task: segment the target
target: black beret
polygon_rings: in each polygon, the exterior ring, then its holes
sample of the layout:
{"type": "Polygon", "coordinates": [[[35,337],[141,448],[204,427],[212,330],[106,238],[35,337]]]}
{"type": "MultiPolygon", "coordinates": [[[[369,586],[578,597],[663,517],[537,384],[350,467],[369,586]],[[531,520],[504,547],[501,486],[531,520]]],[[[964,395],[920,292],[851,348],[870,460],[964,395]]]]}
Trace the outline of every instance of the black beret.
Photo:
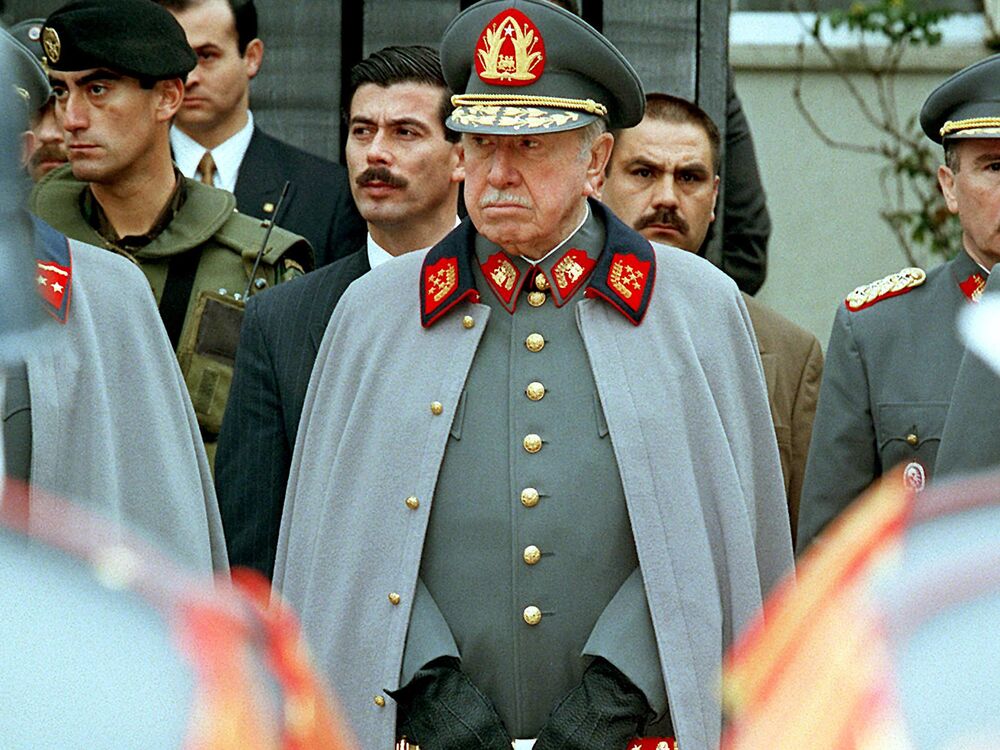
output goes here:
{"type": "Polygon", "coordinates": [[[0,27],[0,45],[2,45],[4,60],[13,61],[13,81],[16,92],[30,113],[36,112],[45,105],[51,94],[51,90],[47,75],[38,57],[34,54],[13,35],[0,27]]]}
{"type": "Polygon", "coordinates": [[[146,80],[184,79],[197,63],[197,58],[188,43],[183,29],[169,11],[151,0],[76,0],[61,7],[47,18],[42,33],[42,45],[50,69],[69,72],[100,68],[146,80]]]}
{"type": "Polygon", "coordinates": [[[942,143],[944,139],[963,138],[1000,138],[1000,55],[994,55],[971,65],[952,75],[932,92],[924,104],[920,114],[920,124],[926,135],[935,142],[942,143]]]}
{"type": "Polygon", "coordinates": [[[546,0],[481,0],[458,15],[445,30],[440,52],[444,74],[449,87],[459,93],[451,99],[456,108],[446,124],[455,131],[503,134],[568,130],[583,127],[603,115],[612,129],[636,126],[644,115],[645,99],[639,76],[622,54],[602,35],[578,17],[546,0]]]}

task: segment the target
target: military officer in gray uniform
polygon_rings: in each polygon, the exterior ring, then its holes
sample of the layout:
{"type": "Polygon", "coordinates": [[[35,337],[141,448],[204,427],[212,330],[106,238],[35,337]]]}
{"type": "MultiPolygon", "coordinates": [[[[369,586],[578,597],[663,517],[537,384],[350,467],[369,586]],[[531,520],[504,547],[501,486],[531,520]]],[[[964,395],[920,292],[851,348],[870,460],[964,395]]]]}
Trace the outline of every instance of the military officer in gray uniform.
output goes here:
{"type": "Polygon", "coordinates": [[[179,24],[168,11],[149,0],[77,0],[51,13],[42,30],[42,43],[56,100],[56,115],[65,131],[71,166],[52,171],[34,188],[29,207],[35,214],[72,238],[119,252],[138,263],[152,286],[166,331],[178,355],[211,458],[227,398],[245,297],[311,268],[311,250],[306,240],[260,221],[237,213],[233,195],[183,177],[172,163],[169,140],[170,122],[183,101],[184,79],[197,61],[179,24]]]}
{"type": "Polygon", "coordinates": [[[400,256],[356,280],[340,299],[324,335],[303,405],[278,542],[274,582],[302,615],[304,629],[363,748],[382,750],[404,740],[424,748],[509,748],[511,739],[538,739],[535,748],[624,748],[632,737],[677,738],[682,748],[717,748],[722,719],[715,692],[723,648],[756,611],[766,590],[791,566],[791,546],[778,451],[749,317],[736,285],[708,261],[682,250],[652,244],[591,198],[612,150],[612,129],[638,124],[646,106],[638,75],[615,48],[587,24],[551,3],[534,0],[486,0],[459,14],[445,32],[440,53],[454,108],[446,124],[464,135],[468,218],[434,247],[400,256]]]}
{"type": "MultiPolygon", "coordinates": [[[[972,190],[982,190],[988,206],[990,197],[994,197],[992,211],[981,226],[969,226],[967,242],[974,242],[985,268],[990,268],[1000,261],[999,201],[994,198],[1000,188],[1000,159],[980,163],[980,171],[966,171],[963,150],[977,152],[972,158],[985,154],[1000,155],[1000,105],[997,100],[997,75],[1000,71],[1000,57],[995,56],[960,71],[939,88],[932,98],[935,105],[929,116],[940,119],[940,111],[947,111],[947,120],[960,121],[976,118],[974,126],[955,129],[954,121],[950,128],[955,132],[945,143],[954,152],[964,168],[953,176],[957,187],[965,196],[972,190]]],[[[1000,464],[1000,378],[974,351],[967,351],[960,365],[935,467],[936,476],[987,469],[1000,464]]],[[[1000,293],[1000,277],[991,272],[984,290],[984,297],[1000,293]]]]}
{"type": "Polygon", "coordinates": [[[931,478],[964,349],[956,333],[956,316],[964,306],[979,301],[992,267],[1000,258],[1000,109],[996,95],[1000,58],[992,57],[961,71],[940,85],[926,100],[919,117],[926,136],[943,145],[945,163],[939,167],[938,180],[950,211],[958,215],[962,226],[962,247],[954,259],[927,272],[912,267],[852,291],[837,313],[830,339],[801,501],[797,543],[800,550],[875,479],[898,464],[905,464],[905,480],[919,490],[931,478]]]}

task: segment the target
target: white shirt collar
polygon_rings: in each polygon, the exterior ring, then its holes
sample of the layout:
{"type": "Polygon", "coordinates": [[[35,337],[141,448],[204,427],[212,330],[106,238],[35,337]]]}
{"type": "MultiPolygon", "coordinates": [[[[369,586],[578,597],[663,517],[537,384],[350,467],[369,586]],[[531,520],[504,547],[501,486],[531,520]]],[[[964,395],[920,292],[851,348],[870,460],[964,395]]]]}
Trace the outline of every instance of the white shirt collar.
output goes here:
{"type": "MultiPolygon", "coordinates": [[[[242,129],[211,151],[216,167],[213,186],[234,192],[240,166],[253,134],[254,122],[252,112],[248,111],[247,123],[242,129]]],[[[198,179],[197,169],[206,149],[181,130],[175,124],[171,127],[170,140],[175,162],[182,173],[189,178],[198,179]]]]}
{"type": "MultiPolygon", "coordinates": [[[[369,232],[367,235],[367,253],[370,266],[373,270],[377,266],[393,258],[391,254],[376,243],[369,232]]],[[[459,226],[460,220],[456,215],[455,226],[459,226]]],[[[417,249],[417,251],[426,250],[430,247],[417,249]]]]}

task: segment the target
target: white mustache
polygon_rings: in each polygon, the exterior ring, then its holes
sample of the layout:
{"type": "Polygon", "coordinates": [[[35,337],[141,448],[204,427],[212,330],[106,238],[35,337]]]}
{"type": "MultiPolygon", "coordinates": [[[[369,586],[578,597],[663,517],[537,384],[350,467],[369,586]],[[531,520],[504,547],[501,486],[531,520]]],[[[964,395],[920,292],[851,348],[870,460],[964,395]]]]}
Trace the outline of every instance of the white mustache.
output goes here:
{"type": "Polygon", "coordinates": [[[485,208],[495,204],[513,204],[521,207],[532,208],[532,205],[529,199],[523,196],[495,189],[488,189],[481,197],[478,204],[480,208],[485,208]]]}

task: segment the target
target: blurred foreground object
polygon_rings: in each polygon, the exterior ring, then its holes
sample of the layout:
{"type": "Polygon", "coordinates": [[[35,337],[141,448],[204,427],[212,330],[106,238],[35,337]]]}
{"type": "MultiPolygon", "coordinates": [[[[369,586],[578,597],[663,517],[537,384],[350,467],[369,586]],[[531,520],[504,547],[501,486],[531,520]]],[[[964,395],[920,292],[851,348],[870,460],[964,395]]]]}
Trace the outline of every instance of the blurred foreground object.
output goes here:
{"type": "Polygon", "coordinates": [[[182,748],[189,750],[341,749],[350,747],[336,730],[328,700],[311,667],[295,617],[276,600],[268,607],[269,585],[260,575],[238,570],[233,582],[195,579],[154,550],[143,547],[81,509],[36,492],[29,496],[23,485],[8,484],[0,506],[0,638],[0,695],[11,709],[0,714],[0,735],[8,747],[182,748]]]}
{"type": "Polygon", "coordinates": [[[917,494],[904,485],[903,472],[897,468],[832,524],[800,561],[797,585],[788,580],[766,603],[767,628],[757,623],[745,633],[728,657],[724,680],[724,697],[730,722],[722,747],[728,750],[806,748],[812,750],[862,748],[995,748],[1000,737],[1000,645],[995,636],[995,624],[1000,618],[1000,554],[995,546],[1000,530],[1000,472],[956,482],[942,483],[917,494]]]}

